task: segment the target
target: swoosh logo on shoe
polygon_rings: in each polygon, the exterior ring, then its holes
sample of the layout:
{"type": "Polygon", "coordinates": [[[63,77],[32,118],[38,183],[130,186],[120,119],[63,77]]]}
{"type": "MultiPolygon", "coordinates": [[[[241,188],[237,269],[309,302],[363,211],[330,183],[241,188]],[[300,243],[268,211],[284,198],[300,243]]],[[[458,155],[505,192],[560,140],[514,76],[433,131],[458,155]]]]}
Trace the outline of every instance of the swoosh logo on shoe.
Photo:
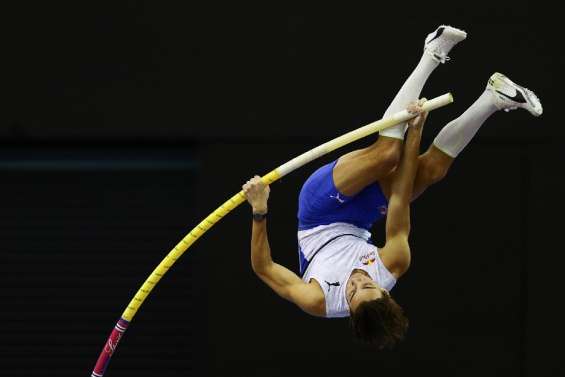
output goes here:
{"type": "Polygon", "coordinates": [[[516,90],[516,94],[514,96],[510,96],[500,91],[496,90],[496,92],[505,97],[506,97],[511,100],[520,103],[527,103],[527,101],[524,97],[522,93],[518,90],[516,90]]]}
{"type": "Polygon", "coordinates": [[[445,29],[444,27],[440,27],[436,32],[436,34],[431,40],[427,42],[427,44],[431,43],[431,42],[440,37],[443,33],[445,29]]]}

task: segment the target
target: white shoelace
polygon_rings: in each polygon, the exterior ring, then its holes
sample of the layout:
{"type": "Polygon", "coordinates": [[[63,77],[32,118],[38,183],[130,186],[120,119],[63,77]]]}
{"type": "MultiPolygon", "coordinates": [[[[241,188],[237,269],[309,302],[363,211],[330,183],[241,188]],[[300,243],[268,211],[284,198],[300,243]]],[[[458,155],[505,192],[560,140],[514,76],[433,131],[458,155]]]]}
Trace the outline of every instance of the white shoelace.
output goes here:
{"type": "Polygon", "coordinates": [[[446,63],[446,62],[451,60],[451,58],[446,54],[442,51],[437,48],[435,49],[427,48],[427,47],[423,50],[429,55],[436,61],[440,63],[446,63]]]}

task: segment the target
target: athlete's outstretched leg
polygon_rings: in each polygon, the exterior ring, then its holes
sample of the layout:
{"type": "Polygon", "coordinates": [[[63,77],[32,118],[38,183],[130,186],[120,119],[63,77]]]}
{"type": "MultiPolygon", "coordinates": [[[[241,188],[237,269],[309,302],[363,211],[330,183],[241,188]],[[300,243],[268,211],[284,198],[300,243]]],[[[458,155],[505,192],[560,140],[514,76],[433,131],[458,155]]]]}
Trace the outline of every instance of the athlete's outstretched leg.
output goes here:
{"type": "Polygon", "coordinates": [[[540,102],[533,92],[514,83],[503,75],[496,73],[489,79],[486,89],[473,105],[458,118],[446,125],[438,134],[429,150],[419,157],[419,168],[415,181],[413,198],[418,197],[426,188],[442,179],[446,174],[453,161],[471,140],[482,125],[492,114],[499,110],[509,111],[518,108],[524,108],[535,116],[540,116],[543,110],[540,102]]]}
{"type": "MultiPolygon", "coordinates": [[[[431,74],[440,63],[444,63],[449,60],[447,55],[452,48],[458,43],[466,38],[467,34],[463,31],[449,26],[441,26],[435,31],[428,35],[425,41],[424,48],[424,52],[417,66],[395,97],[383,116],[385,118],[405,109],[408,104],[417,100],[426,82],[431,74]]],[[[384,130],[379,133],[380,135],[403,140],[406,127],[405,123],[384,130]]]]}
{"type": "MultiPolygon", "coordinates": [[[[380,136],[374,144],[367,148],[357,150],[340,157],[333,171],[333,176],[336,187],[342,194],[353,196],[370,184],[383,179],[394,170],[400,158],[402,142],[406,127],[404,123],[379,132],[380,136]]],[[[434,32],[428,35],[425,42],[423,55],[415,69],[408,78],[384,114],[384,118],[404,109],[412,102],[417,100],[428,78],[438,65],[448,60],[447,55],[454,45],[466,38],[466,32],[447,26],[441,26],[434,32]]]]}

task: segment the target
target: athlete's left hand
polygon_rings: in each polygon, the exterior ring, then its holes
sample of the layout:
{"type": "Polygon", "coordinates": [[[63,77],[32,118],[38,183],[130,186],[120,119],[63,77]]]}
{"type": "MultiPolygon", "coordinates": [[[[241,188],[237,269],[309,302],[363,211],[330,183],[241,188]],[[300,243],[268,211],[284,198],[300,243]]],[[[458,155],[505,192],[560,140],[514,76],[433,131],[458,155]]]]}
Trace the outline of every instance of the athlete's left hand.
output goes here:
{"type": "Polygon", "coordinates": [[[417,130],[421,130],[428,116],[428,112],[424,111],[422,108],[423,104],[428,100],[425,98],[423,98],[418,101],[410,104],[407,108],[408,112],[412,114],[417,114],[419,115],[412,119],[408,123],[409,126],[417,130]]]}

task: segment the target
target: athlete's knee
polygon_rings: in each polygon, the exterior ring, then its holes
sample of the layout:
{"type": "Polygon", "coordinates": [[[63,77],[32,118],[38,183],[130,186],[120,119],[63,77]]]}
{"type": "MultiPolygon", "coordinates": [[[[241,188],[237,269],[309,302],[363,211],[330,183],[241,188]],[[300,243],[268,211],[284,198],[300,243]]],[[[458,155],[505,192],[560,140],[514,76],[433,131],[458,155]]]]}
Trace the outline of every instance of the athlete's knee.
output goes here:
{"type": "Polygon", "coordinates": [[[402,141],[390,138],[387,138],[388,140],[380,145],[374,151],[374,158],[377,159],[379,166],[383,171],[390,172],[396,168],[400,161],[402,149],[402,141]]]}
{"type": "Polygon", "coordinates": [[[384,169],[388,171],[391,171],[395,169],[398,165],[400,161],[401,155],[401,150],[398,148],[391,148],[393,147],[386,149],[383,154],[383,161],[384,169]]]}
{"type": "Polygon", "coordinates": [[[429,185],[436,183],[442,180],[446,175],[448,171],[448,167],[431,159],[424,159],[419,162],[419,174],[421,174],[421,179],[429,185]]]}

